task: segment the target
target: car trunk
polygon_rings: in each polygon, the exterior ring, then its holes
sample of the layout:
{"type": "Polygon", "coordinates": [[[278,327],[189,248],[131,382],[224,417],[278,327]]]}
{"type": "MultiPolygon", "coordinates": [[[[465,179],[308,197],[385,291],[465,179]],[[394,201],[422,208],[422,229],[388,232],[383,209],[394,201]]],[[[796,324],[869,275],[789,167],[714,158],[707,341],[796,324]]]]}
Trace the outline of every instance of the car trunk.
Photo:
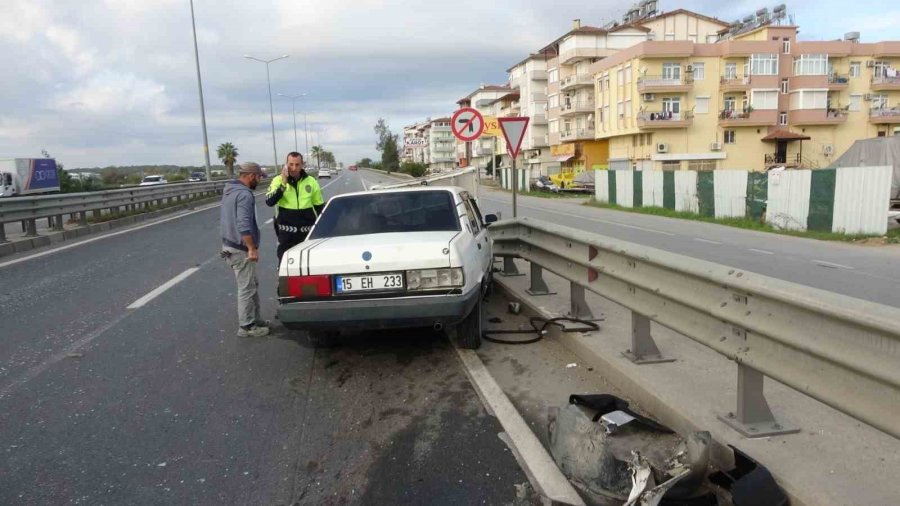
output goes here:
{"type": "Polygon", "coordinates": [[[452,231],[439,232],[391,233],[354,236],[337,237],[320,240],[304,249],[302,260],[303,274],[337,274],[395,272],[411,269],[445,268],[450,266],[450,255],[443,251],[449,248],[450,241],[460,232],[452,231]]]}

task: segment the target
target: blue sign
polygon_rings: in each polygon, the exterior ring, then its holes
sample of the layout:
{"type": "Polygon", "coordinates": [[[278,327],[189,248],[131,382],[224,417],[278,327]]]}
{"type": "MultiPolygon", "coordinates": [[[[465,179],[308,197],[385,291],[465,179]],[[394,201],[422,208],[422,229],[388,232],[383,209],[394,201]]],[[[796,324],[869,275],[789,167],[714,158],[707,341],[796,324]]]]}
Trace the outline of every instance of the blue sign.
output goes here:
{"type": "Polygon", "coordinates": [[[32,190],[57,188],[60,186],[59,177],[55,160],[44,158],[40,159],[22,160],[22,162],[29,164],[28,177],[25,186],[25,191],[32,190]]]}

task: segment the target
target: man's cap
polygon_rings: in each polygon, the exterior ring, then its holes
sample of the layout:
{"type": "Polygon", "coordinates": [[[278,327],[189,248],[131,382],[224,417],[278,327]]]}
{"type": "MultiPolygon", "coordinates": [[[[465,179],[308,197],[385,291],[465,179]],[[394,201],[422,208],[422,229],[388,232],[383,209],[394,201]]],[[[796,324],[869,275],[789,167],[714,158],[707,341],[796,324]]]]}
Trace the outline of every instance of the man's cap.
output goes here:
{"type": "Polygon", "coordinates": [[[254,162],[246,162],[242,164],[241,163],[239,173],[242,174],[262,174],[262,171],[260,165],[254,162]]]}

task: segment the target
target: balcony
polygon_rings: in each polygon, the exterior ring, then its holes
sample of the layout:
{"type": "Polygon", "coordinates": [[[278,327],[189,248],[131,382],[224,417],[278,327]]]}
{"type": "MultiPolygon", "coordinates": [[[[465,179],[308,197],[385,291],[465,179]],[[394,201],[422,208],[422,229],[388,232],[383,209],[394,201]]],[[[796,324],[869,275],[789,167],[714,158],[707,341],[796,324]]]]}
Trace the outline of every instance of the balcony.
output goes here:
{"type": "Polygon", "coordinates": [[[803,109],[790,111],[789,116],[789,121],[791,125],[798,126],[832,125],[845,123],[847,119],[847,109],[835,108],[830,108],[826,109],[803,109]]]}
{"type": "Polygon", "coordinates": [[[547,94],[545,93],[538,92],[534,92],[532,93],[531,94],[531,101],[534,102],[546,102],[547,100],[547,94]]]}
{"type": "Polygon", "coordinates": [[[593,140],[594,138],[595,130],[592,128],[585,128],[581,129],[577,129],[560,132],[560,140],[564,142],[570,141],[585,140],[593,140]]]}
{"type": "Polygon", "coordinates": [[[548,144],[552,146],[555,145],[559,145],[560,143],[560,133],[558,132],[548,133],[548,144]]]}
{"type": "Polygon", "coordinates": [[[449,124],[444,125],[432,124],[431,126],[431,130],[437,132],[452,132],[451,128],[449,124]]]}
{"type": "Polygon", "coordinates": [[[870,109],[870,116],[869,121],[873,124],[900,124],[900,107],[896,106],[888,109],[887,107],[870,109]]]}
{"type": "Polygon", "coordinates": [[[780,88],[780,77],[776,75],[761,75],[757,76],[743,75],[729,75],[720,76],[720,92],[750,91],[751,87],[762,88],[780,88]]]}
{"type": "Polygon", "coordinates": [[[640,76],[637,80],[638,93],[677,93],[690,91],[693,87],[693,78],[685,76],[684,77],[674,78],[667,76],[640,76]]]}
{"type": "Polygon", "coordinates": [[[887,91],[900,90],[900,76],[894,77],[881,76],[879,77],[873,77],[871,83],[871,89],[874,91],[887,91]]]}
{"type": "Polygon", "coordinates": [[[764,164],[766,168],[770,168],[779,166],[783,166],[787,168],[796,168],[801,166],[802,162],[802,158],[800,153],[793,155],[788,155],[785,153],[780,154],[778,153],[774,153],[770,154],[764,154],[764,164]]]}
{"type": "Polygon", "coordinates": [[[508,83],[508,86],[512,89],[517,89],[521,87],[522,81],[522,76],[510,76],[508,83]]]}
{"type": "Polygon", "coordinates": [[[549,146],[549,142],[548,135],[536,133],[532,133],[529,137],[530,137],[530,147],[535,148],[545,147],[549,146]]]}
{"type": "Polygon", "coordinates": [[[579,61],[588,60],[596,58],[603,58],[610,55],[611,51],[606,49],[593,48],[587,47],[574,47],[576,48],[561,51],[558,60],[561,65],[573,65],[579,61]]]}
{"type": "Polygon", "coordinates": [[[595,101],[574,101],[566,104],[562,104],[560,108],[560,115],[564,117],[573,116],[583,114],[589,114],[595,112],[595,101]]]}
{"type": "Polygon", "coordinates": [[[547,117],[545,114],[541,113],[539,114],[535,114],[531,116],[531,120],[530,121],[532,125],[546,125],[547,123],[547,117]]]}
{"type": "Polygon", "coordinates": [[[668,112],[642,112],[637,117],[637,124],[640,129],[665,129],[686,128],[691,126],[693,121],[693,114],[689,112],[674,113],[668,112]]]}
{"type": "Polygon", "coordinates": [[[548,81],[547,70],[532,70],[527,73],[530,80],[537,81],[548,81]]]}
{"type": "Polygon", "coordinates": [[[455,157],[451,156],[438,156],[432,155],[430,159],[431,163],[439,163],[454,162],[456,161],[455,157]]]}
{"type": "Polygon", "coordinates": [[[493,148],[486,148],[482,146],[476,145],[473,149],[473,156],[478,157],[487,157],[493,155],[493,148]]]}
{"type": "Polygon", "coordinates": [[[591,74],[575,74],[562,79],[560,83],[560,90],[567,90],[593,86],[593,80],[591,74]]]}
{"type": "Polygon", "coordinates": [[[791,89],[817,89],[840,90],[849,88],[849,75],[829,74],[827,75],[795,75],[790,78],[790,85],[791,89]]]}
{"type": "Polygon", "coordinates": [[[778,110],[754,110],[750,109],[742,111],[727,109],[719,112],[719,125],[723,127],[758,126],[772,126],[776,125],[778,118],[778,110]]]}

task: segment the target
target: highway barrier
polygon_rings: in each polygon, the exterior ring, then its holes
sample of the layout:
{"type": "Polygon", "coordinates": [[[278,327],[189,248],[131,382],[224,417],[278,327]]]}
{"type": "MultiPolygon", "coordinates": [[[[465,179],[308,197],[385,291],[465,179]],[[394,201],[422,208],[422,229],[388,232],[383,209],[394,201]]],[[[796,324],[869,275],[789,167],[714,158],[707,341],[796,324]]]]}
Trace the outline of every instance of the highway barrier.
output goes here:
{"type": "Polygon", "coordinates": [[[477,197],[478,184],[477,179],[478,175],[475,168],[467,168],[433,176],[422,177],[398,183],[377,185],[372,187],[373,190],[378,190],[422,186],[453,186],[465,188],[472,195],[477,197]]]}

